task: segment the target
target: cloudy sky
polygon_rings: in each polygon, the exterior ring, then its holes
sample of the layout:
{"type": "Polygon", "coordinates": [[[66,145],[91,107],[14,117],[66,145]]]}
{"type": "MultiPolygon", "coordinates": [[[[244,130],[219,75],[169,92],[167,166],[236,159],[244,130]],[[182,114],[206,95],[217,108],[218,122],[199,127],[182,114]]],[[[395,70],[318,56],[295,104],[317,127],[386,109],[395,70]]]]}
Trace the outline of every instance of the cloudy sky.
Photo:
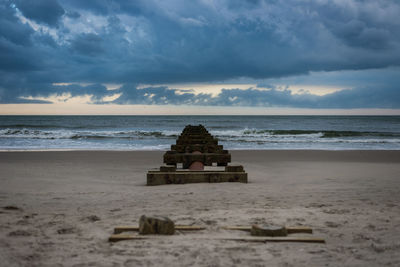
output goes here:
{"type": "Polygon", "coordinates": [[[0,0],[0,114],[50,114],[154,114],[219,113],[246,114],[270,112],[313,113],[341,113],[400,114],[400,2],[396,0],[197,0],[190,1],[167,0],[0,0]]]}

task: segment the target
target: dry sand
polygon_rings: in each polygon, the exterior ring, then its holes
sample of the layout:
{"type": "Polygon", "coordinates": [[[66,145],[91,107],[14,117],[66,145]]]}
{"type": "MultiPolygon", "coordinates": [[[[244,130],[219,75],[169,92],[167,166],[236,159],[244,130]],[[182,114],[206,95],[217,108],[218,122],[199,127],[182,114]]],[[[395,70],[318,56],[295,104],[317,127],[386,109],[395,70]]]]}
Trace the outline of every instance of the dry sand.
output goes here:
{"type": "Polygon", "coordinates": [[[163,152],[130,152],[75,151],[71,152],[0,152],[0,266],[7,266],[182,266],[357,266],[400,266],[400,151],[231,151],[234,163],[242,163],[249,175],[249,184],[234,183],[170,185],[151,187],[145,186],[145,171],[161,164],[163,152]],[[221,230],[218,226],[231,225],[249,225],[253,223],[272,223],[290,226],[311,226],[314,230],[314,236],[326,238],[327,244],[285,243],[251,243],[215,240],[214,237],[247,237],[247,232],[221,230]],[[156,239],[110,243],[106,240],[116,225],[137,225],[139,217],[143,214],[167,215],[178,224],[193,224],[206,226],[207,230],[194,233],[179,233],[175,236],[156,239]]]}

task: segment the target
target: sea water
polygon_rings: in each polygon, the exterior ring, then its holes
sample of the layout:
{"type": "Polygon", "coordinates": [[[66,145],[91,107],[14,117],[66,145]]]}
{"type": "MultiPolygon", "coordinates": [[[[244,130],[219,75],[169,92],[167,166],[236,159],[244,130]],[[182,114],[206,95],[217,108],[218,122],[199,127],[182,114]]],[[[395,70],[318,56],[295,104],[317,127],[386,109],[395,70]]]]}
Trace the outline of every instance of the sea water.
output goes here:
{"type": "Polygon", "coordinates": [[[0,116],[0,150],[168,150],[186,125],[204,125],[219,141],[227,150],[304,149],[329,150],[400,150],[400,116],[0,116]]]}

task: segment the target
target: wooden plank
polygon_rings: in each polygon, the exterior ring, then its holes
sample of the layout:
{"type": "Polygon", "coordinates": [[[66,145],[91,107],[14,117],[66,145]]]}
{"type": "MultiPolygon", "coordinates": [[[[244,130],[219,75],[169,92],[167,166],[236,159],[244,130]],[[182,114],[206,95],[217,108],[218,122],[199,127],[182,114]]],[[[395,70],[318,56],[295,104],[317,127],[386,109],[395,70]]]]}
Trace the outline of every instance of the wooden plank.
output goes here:
{"type": "Polygon", "coordinates": [[[181,134],[178,138],[178,140],[195,139],[213,140],[215,139],[211,134],[207,133],[192,133],[190,134],[181,134]]]}
{"type": "Polygon", "coordinates": [[[176,144],[179,145],[196,144],[207,144],[218,145],[218,140],[216,139],[183,139],[185,140],[180,139],[176,141],[176,144]]]}
{"type": "Polygon", "coordinates": [[[269,242],[294,242],[315,243],[325,243],[325,241],[323,238],[309,237],[258,237],[256,238],[222,238],[218,240],[222,240],[232,241],[253,242],[260,242],[264,243],[269,242]]]}
{"type": "MultiPolygon", "coordinates": [[[[312,234],[313,232],[312,228],[308,227],[286,227],[288,234],[301,233],[308,233],[312,234]]],[[[221,228],[227,230],[236,230],[247,231],[251,231],[251,226],[225,226],[221,228]]]]}
{"type": "MultiPolygon", "coordinates": [[[[213,238],[195,238],[192,240],[219,240],[226,241],[249,242],[258,242],[262,243],[271,242],[288,242],[319,243],[325,243],[325,240],[323,238],[309,237],[248,237],[234,238],[218,237],[213,238]]],[[[161,238],[158,236],[145,236],[131,235],[118,234],[109,236],[109,242],[114,242],[126,240],[139,240],[154,239],[161,238]]],[[[164,238],[172,238],[168,237],[164,236],[164,238]]]]}
{"type": "Polygon", "coordinates": [[[222,226],[221,228],[225,230],[234,230],[249,231],[251,230],[251,227],[249,226],[222,226]]]}
{"type": "Polygon", "coordinates": [[[190,153],[194,151],[199,151],[203,153],[229,153],[226,151],[223,152],[223,146],[221,145],[211,145],[203,144],[205,145],[197,144],[199,145],[193,144],[195,145],[171,145],[171,150],[177,151],[179,153],[190,153]]]}
{"type": "Polygon", "coordinates": [[[159,172],[149,171],[147,174],[147,185],[151,186],[169,184],[175,184],[198,183],[209,183],[232,182],[236,182],[247,183],[248,180],[247,173],[241,172],[224,172],[214,171],[216,172],[208,171],[204,171],[174,172],[159,172]]]}
{"type": "Polygon", "coordinates": [[[185,169],[189,167],[191,163],[195,161],[199,161],[208,166],[212,166],[212,163],[223,164],[227,165],[227,163],[231,162],[231,154],[227,153],[203,153],[199,154],[187,153],[174,153],[174,151],[166,152],[163,157],[163,162],[168,165],[173,165],[177,163],[183,163],[183,168],[185,169]]]}
{"type": "MultiPolygon", "coordinates": [[[[207,166],[206,167],[204,167],[208,169],[197,171],[193,171],[186,169],[178,169],[177,168],[176,173],[183,174],[190,174],[194,173],[201,174],[212,174],[229,173],[224,170],[225,167],[207,166]]],[[[154,168],[150,170],[149,169],[148,173],[154,173],[158,174],[161,173],[165,173],[161,171],[160,172],[159,168],[154,168]]]]}
{"type": "Polygon", "coordinates": [[[139,229],[139,227],[137,226],[118,226],[114,228],[114,234],[117,234],[128,231],[138,231],[139,229]]]}
{"type": "Polygon", "coordinates": [[[313,232],[312,228],[308,227],[287,227],[287,230],[288,234],[301,233],[307,233],[312,234],[313,232]]]}
{"type": "MultiPolygon", "coordinates": [[[[175,225],[175,230],[186,231],[194,231],[207,229],[205,227],[192,225],[175,225]]],[[[136,226],[118,226],[114,228],[114,234],[118,234],[127,231],[138,231],[140,227],[136,226]]]]}

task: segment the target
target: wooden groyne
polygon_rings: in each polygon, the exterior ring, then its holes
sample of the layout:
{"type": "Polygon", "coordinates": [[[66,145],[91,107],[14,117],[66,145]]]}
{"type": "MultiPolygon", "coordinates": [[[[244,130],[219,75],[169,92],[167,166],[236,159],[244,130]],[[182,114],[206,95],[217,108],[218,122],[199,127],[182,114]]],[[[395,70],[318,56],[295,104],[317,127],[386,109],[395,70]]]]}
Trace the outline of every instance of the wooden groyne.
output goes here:
{"type": "Polygon", "coordinates": [[[147,185],[177,184],[194,183],[237,182],[247,183],[247,174],[244,170],[242,165],[228,165],[231,161],[231,155],[228,151],[223,149],[223,146],[218,144],[218,140],[211,135],[204,126],[200,125],[196,126],[188,125],[184,129],[176,141],[176,144],[171,145],[171,149],[164,154],[163,159],[165,164],[158,169],[154,170],[150,170],[147,174],[147,185]],[[226,168],[221,169],[222,165],[226,168]]]}

